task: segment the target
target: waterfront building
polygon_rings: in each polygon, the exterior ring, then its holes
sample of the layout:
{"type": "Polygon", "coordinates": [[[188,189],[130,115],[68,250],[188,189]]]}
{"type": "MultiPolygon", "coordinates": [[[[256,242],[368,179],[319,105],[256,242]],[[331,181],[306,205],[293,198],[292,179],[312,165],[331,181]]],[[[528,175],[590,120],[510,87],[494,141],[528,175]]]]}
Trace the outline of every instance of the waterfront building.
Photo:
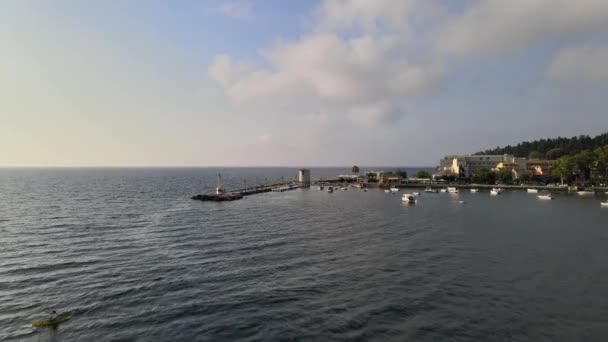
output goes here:
{"type": "Polygon", "coordinates": [[[308,169],[300,169],[298,175],[298,181],[301,185],[306,186],[310,186],[311,182],[311,177],[310,170],[308,169]]]}
{"type": "Polygon", "coordinates": [[[505,169],[511,170],[516,180],[521,171],[528,170],[534,176],[547,176],[554,162],[550,160],[528,160],[525,158],[516,157],[512,155],[505,154],[503,155],[455,155],[447,156],[440,160],[438,170],[434,177],[446,176],[463,177],[469,177],[482,169],[486,169],[495,172],[505,169]]]}

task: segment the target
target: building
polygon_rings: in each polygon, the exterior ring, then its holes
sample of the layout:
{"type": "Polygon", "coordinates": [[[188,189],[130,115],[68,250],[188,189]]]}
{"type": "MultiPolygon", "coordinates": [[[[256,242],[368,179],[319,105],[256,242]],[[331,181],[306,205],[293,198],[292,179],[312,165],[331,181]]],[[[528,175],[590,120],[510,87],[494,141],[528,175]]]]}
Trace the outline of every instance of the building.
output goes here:
{"type": "Polygon", "coordinates": [[[526,169],[530,172],[532,176],[538,176],[543,177],[549,175],[553,165],[554,165],[555,161],[551,160],[528,160],[526,167],[526,169]]]}
{"type": "Polygon", "coordinates": [[[310,170],[306,169],[300,169],[298,175],[298,181],[301,185],[306,186],[310,186],[311,182],[311,177],[310,170]]]}
{"type": "Polygon", "coordinates": [[[401,184],[403,179],[399,174],[392,172],[385,172],[381,171],[377,173],[378,177],[378,182],[379,186],[388,186],[399,185],[401,184]]]}
{"type": "Polygon", "coordinates": [[[516,158],[512,155],[460,155],[447,156],[440,160],[439,173],[434,176],[443,176],[443,175],[459,177],[469,177],[482,169],[495,170],[499,164],[506,165],[514,169],[521,168],[526,169],[525,158],[516,158]]]}

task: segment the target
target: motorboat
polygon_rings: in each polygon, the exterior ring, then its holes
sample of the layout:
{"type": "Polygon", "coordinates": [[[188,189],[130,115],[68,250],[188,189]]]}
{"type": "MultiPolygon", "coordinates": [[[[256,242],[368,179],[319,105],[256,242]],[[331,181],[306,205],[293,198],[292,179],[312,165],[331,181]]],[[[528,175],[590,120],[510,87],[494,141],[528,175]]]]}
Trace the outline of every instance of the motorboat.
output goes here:
{"type": "Polygon", "coordinates": [[[420,192],[413,192],[412,195],[417,196],[421,195],[420,194],[420,192]]]}
{"type": "Polygon", "coordinates": [[[385,193],[389,193],[392,191],[389,189],[385,189],[384,191],[385,193]]]}
{"type": "Polygon", "coordinates": [[[333,187],[329,186],[327,191],[329,192],[327,193],[333,193],[334,190],[333,187]]]}
{"type": "Polygon", "coordinates": [[[399,192],[399,188],[395,187],[391,187],[390,190],[393,194],[394,193],[399,192]]]}
{"type": "Polygon", "coordinates": [[[550,193],[547,191],[542,191],[537,195],[538,199],[545,200],[551,200],[553,199],[551,193],[550,193]]]}
{"type": "Polygon", "coordinates": [[[440,190],[441,193],[446,193],[447,191],[448,190],[443,188],[441,189],[440,190]]]}
{"type": "Polygon", "coordinates": [[[464,204],[467,203],[463,200],[459,200],[458,203],[460,204],[464,204]]]}
{"type": "Polygon", "coordinates": [[[602,202],[600,203],[601,207],[608,207],[608,201],[604,202],[602,202]]]}
{"type": "Polygon", "coordinates": [[[436,189],[431,188],[427,188],[423,191],[429,193],[438,193],[438,190],[436,189]]]}
{"type": "Polygon", "coordinates": [[[577,191],[577,194],[580,195],[585,196],[590,195],[594,195],[594,191],[586,189],[585,190],[577,191]]]}
{"type": "Polygon", "coordinates": [[[367,188],[362,188],[363,192],[367,192],[367,188]]]}
{"type": "Polygon", "coordinates": [[[450,193],[458,193],[458,189],[455,187],[448,187],[447,190],[450,193]]]}
{"type": "Polygon", "coordinates": [[[528,188],[527,191],[527,193],[538,193],[538,189],[532,189],[528,188]]]}
{"type": "Polygon", "coordinates": [[[500,194],[500,190],[499,192],[498,189],[492,188],[494,189],[491,189],[490,193],[491,195],[495,195],[495,196],[500,194]]]}
{"type": "Polygon", "coordinates": [[[402,197],[402,202],[408,203],[411,204],[415,204],[417,201],[416,197],[412,194],[403,194],[402,197]]]}
{"type": "Polygon", "coordinates": [[[477,193],[478,191],[479,190],[475,188],[471,188],[470,191],[472,193],[477,193]]]}

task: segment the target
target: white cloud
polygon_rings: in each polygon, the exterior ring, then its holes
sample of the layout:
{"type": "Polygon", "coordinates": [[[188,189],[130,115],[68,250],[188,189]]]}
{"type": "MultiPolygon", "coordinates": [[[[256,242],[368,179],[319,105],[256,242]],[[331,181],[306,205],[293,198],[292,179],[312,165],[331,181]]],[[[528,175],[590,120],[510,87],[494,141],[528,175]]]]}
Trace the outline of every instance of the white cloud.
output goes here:
{"type": "Polygon", "coordinates": [[[294,41],[278,44],[261,52],[261,56],[267,63],[268,67],[258,67],[235,61],[228,55],[218,55],[208,70],[210,76],[219,83],[236,103],[253,103],[296,108],[304,113],[321,112],[325,115],[339,116],[359,122],[378,123],[393,122],[398,116],[397,107],[409,97],[427,89],[440,77],[444,70],[442,62],[432,58],[421,62],[410,43],[412,33],[415,28],[412,17],[416,9],[421,9],[415,14],[419,17],[423,15],[431,17],[433,13],[425,1],[382,2],[355,0],[324,1],[319,10],[318,26],[316,30],[294,41]]]}
{"type": "Polygon", "coordinates": [[[220,12],[230,17],[237,19],[248,19],[253,16],[253,12],[249,3],[238,1],[232,2],[227,2],[220,5],[219,8],[220,12]]]}
{"type": "Polygon", "coordinates": [[[438,36],[438,48],[446,53],[473,54],[488,54],[502,52],[517,48],[525,47],[532,42],[541,40],[554,39],[567,35],[600,32],[608,32],[608,1],[604,0],[483,0],[466,10],[464,15],[455,18],[449,23],[448,28],[438,36]]]}
{"type": "Polygon", "coordinates": [[[584,46],[568,48],[561,50],[550,64],[546,70],[545,75],[549,80],[568,82],[608,82],[608,47],[584,46]]]}

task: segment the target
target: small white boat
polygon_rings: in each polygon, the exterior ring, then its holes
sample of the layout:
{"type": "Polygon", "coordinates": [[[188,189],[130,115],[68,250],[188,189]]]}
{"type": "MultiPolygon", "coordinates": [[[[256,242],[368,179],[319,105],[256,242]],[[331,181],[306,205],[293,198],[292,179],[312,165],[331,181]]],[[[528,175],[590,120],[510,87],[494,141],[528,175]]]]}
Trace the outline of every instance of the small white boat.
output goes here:
{"type": "Polygon", "coordinates": [[[538,199],[545,200],[551,200],[553,199],[551,193],[550,193],[547,191],[541,191],[537,196],[538,199]]]}
{"type": "Polygon", "coordinates": [[[479,190],[475,188],[471,188],[470,191],[472,193],[477,193],[478,191],[479,190]]]}
{"type": "Polygon", "coordinates": [[[455,187],[448,187],[447,190],[450,193],[458,193],[458,189],[455,187]]]}
{"type": "Polygon", "coordinates": [[[464,204],[467,203],[463,200],[459,200],[458,203],[460,204],[464,204]]]}
{"type": "Polygon", "coordinates": [[[601,207],[608,207],[608,201],[606,202],[602,202],[600,203],[601,207]]]}
{"type": "Polygon", "coordinates": [[[394,193],[399,192],[399,188],[393,187],[391,187],[390,190],[393,194],[394,193]]]}
{"type": "Polygon", "coordinates": [[[405,202],[411,204],[415,204],[417,201],[416,197],[414,195],[410,194],[403,194],[402,197],[402,202],[405,202]]]}
{"type": "Polygon", "coordinates": [[[493,195],[499,195],[500,193],[501,192],[496,190],[498,189],[491,189],[490,194],[493,195]]]}
{"type": "Polygon", "coordinates": [[[431,188],[427,188],[423,191],[429,193],[438,193],[438,190],[436,189],[431,188]]]}
{"type": "Polygon", "coordinates": [[[390,189],[385,189],[384,192],[386,193],[390,193],[391,192],[390,189]]]}
{"type": "Polygon", "coordinates": [[[419,196],[420,194],[420,192],[413,192],[412,194],[415,196],[419,196]]]}
{"type": "Polygon", "coordinates": [[[527,193],[538,193],[538,189],[529,189],[531,188],[527,189],[527,193]]]}
{"type": "Polygon", "coordinates": [[[367,192],[367,188],[363,188],[363,192],[367,192]]]}
{"type": "Polygon", "coordinates": [[[588,190],[583,190],[581,191],[577,191],[577,194],[580,195],[585,196],[590,195],[594,195],[594,191],[588,190]]]}
{"type": "Polygon", "coordinates": [[[444,188],[440,189],[441,194],[442,193],[446,193],[447,191],[447,189],[442,189],[444,188]]]}

